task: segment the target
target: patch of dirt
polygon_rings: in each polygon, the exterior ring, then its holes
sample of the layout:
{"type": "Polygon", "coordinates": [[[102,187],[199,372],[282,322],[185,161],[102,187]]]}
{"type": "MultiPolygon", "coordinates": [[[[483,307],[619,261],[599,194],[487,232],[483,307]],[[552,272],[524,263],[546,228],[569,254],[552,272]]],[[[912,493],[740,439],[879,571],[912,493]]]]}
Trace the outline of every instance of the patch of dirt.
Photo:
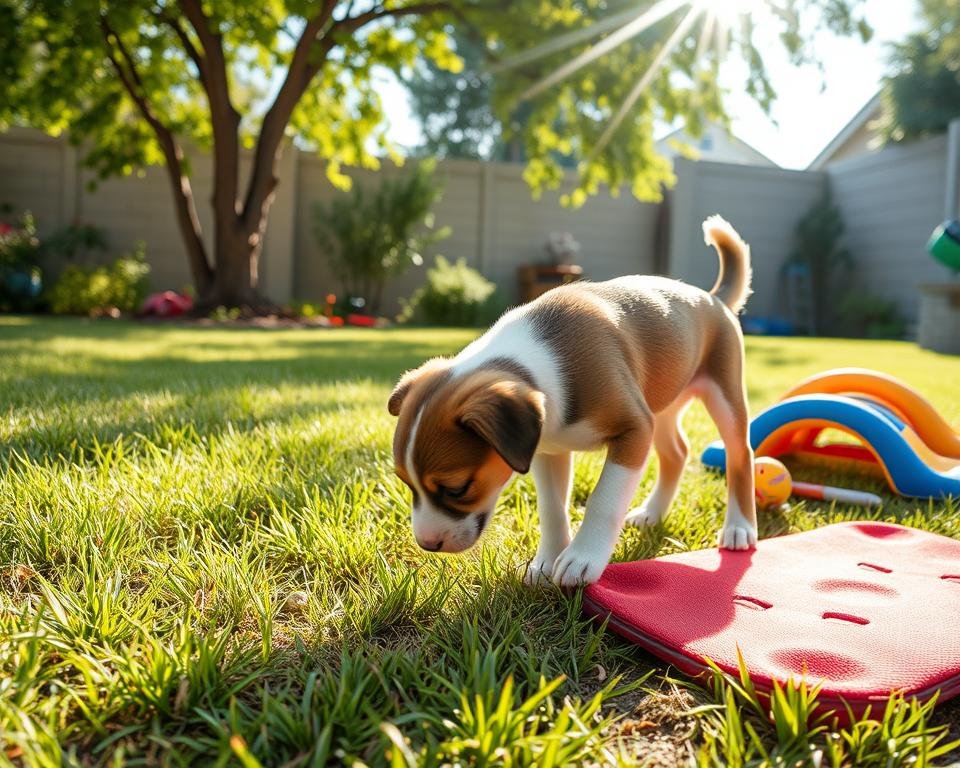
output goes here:
{"type": "MultiPolygon", "coordinates": [[[[956,698],[936,707],[932,720],[932,725],[937,726],[947,725],[949,729],[948,741],[960,739],[960,698],[956,698]]],[[[960,748],[956,748],[937,761],[938,765],[953,766],[960,766],[960,748]]]]}
{"type": "MultiPolygon", "coordinates": [[[[669,681],[661,678],[656,689],[639,690],[615,699],[606,714],[622,715],[607,732],[612,750],[623,754],[640,765],[653,768],[673,768],[691,763],[694,753],[692,742],[697,730],[696,718],[683,715],[697,703],[689,692],[669,681]]],[[[658,683],[651,677],[651,686],[658,683]]]]}

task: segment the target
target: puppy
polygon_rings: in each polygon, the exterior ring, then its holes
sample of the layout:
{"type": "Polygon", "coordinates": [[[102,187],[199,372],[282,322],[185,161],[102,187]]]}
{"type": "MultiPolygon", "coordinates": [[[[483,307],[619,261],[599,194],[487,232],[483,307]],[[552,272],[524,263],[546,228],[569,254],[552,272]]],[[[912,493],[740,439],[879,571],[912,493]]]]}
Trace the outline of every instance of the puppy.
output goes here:
{"type": "Polygon", "coordinates": [[[396,473],[412,492],[412,528],[418,544],[427,551],[460,552],[472,546],[484,531],[501,492],[514,473],[533,471],[542,539],[524,578],[529,583],[551,580],[563,588],[597,581],[609,561],[624,523],[637,526],[655,525],[669,511],[689,449],[680,421],[692,396],[703,400],[726,446],[728,505],[719,545],[731,549],[749,549],[757,540],[752,449],[749,444],[742,333],[736,318],[751,290],[750,250],[730,224],[716,215],[703,223],[705,241],[716,248],[720,261],[720,276],[710,293],[675,280],[652,276],[630,276],[599,283],[580,282],[555,288],[530,303],[507,312],[488,331],[454,357],[433,359],[402,376],[389,398],[388,409],[398,419],[393,448],[396,473]],[[587,504],[583,523],[572,540],[567,514],[571,491],[573,451],[607,448],[605,465],[587,504]],[[654,490],[641,506],[628,512],[652,445],[659,456],[659,473],[654,490]]]}

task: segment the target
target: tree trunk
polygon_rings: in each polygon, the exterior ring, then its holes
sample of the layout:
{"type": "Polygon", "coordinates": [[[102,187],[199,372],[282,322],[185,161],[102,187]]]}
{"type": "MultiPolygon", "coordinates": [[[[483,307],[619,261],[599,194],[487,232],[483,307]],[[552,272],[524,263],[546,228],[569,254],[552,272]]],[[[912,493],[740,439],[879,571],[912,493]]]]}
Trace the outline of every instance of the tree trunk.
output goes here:
{"type": "Polygon", "coordinates": [[[199,293],[196,309],[199,313],[206,313],[219,307],[238,308],[246,313],[262,315],[279,312],[280,308],[260,292],[259,265],[271,197],[265,203],[255,231],[250,232],[239,215],[227,212],[217,212],[215,223],[215,262],[213,278],[207,291],[199,293]]]}
{"type": "MultiPolygon", "coordinates": [[[[167,168],[173,189],[179,225],[198,296],[195,311],[199,314],[224,306],[260,315],[279,309],[260,294],[258,265],[270,209],[278,182],[277,165],[282,152],[283,137],[293,111],[338,40],[355,34],[360,28],[384,18],[450,11],[447,2],[421,2],[390,10],[377,6],[355,16],[332,20],[338,0],[324,0],[308,20],[294,48],[284,80],[263,120],[254,153],[253,166],[242,205],[238,188],[240,115],[230,100],[227,59],[219,26],[207,14],[201,0],[179,0],[175,11],[166,3],[152,12],[159,23],[167,25],[178,38],[186,55],[194,63],[209,103],[214,149],[214,197],[215,241],[213,266],[205,251],[189,179],[184,170],[182,153],[171,129],[162,123],[151,107],[134,56],[110,24],[107,14],[100,13],[100,26],[108,56],[128,94],[154,132],[165,153],[167,168]],[[188,21],[196,40],[181,22],[181,17],[188,21]]],[[[364,298],[372,299],[368,285],[364,298]]],[[[376,305],[380,302],[381,287],[377,292],[376,305]]]]}
{"type": "Polygon", "coordinates": [[[179,147],[171,142],[171,148],[168,152],[169,158],[171,151],[178,161],[175,166],[168,159],[167,170],[174,198],[176,217],[182,240],[187,253],[188,262],[196,291],[201,295],[211,289],[213,273],[209,265],[202,240],[199,219],[196,209],[189,177],[181,171],[182,152],[179,147]]]}

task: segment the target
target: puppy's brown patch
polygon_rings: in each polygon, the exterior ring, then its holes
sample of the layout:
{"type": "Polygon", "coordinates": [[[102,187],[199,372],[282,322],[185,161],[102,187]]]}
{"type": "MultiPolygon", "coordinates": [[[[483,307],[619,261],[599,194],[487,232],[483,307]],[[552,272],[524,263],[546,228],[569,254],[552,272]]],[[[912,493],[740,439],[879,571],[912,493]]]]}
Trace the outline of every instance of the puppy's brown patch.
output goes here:
{"type": "Polygon", "coordinates": [[[538,441],[543,418],[543,397],[525,382],[502,370],[483,369],[454,380],[447,378],[429,394],[429,403],[421,399],[422,408],[412,456],[413,469],[422,486],[439,508],[463,513],[473,511],[505,483],[514,470],[526,471],[538,441]],[[449,491],[468,484],[467,492],[461,498],[452,498],[449,491]]]}
{"type": "Polygon", "coordinates": [[[444,358],[434,358],[426,362],[421,366],[404,374],[394,389],[388,401],[388,411],[393,415],[399,417],[394,436],[393,448],[395,471],[403,482],[413,489],[413,484],[406,467],[406,450],[417,413],[420,411],[422,404],[436,392],[450,376],[450,361],[444,358]]]}
{"type": "Polygon", "coordinates": [[[437,509],[453,514],[466,514],[489,506],[496,491],[506,483],[513,471],[527,471],[538,442],[544,415],[543,395],[531,387],[529,375],[512,361],[503,367],[487,368],[453,379],[448,359],[435,359],[403,376],[391,396],[388,409],[399,416],[393,447],[396,474],[416,493],[418,484],[437,509]],[[406,465],[411,438],[414,442],[411,466],[406,465]],[[419,414],[416,435],[411,434],[419,414]],[[415,473],[417,482],[409,475],[415,473]]]}

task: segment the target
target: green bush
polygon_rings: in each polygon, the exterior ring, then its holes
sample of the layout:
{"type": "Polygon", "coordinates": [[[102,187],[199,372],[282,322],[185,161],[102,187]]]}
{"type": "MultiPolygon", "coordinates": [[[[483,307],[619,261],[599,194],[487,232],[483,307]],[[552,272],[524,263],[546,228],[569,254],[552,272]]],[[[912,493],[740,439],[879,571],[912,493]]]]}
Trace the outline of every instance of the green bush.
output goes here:
{"type": "Polygon", "coordinates": [[[142,302],[147,292],[147,277],[150,268],[145,260],[144,247],[141,243],[132,255],[121,257],[107,265],[89,268],[72,265],[68,266],[50,292],[49,299],[51,310],[56,314],[81,314],[86,315],[114,308],[127,312],[135,310],[142,302]]]}
{"type": "Polygon", "coordinates": [[[208,315],[208,318],[218,323],[224,323],[236,321],[241,318],[242,312],[240,308],[236,307],[232,307],[228,308],[222,305],[215,307],[208,315]]]}
{"type": "Polygon", "coordinates": [[[109,248],[105,231],[99,227],[79,222],[73,222],[47,237],[43,245],[43,251],[46,258],[54,267],[62,267],[69,264],[84,264],[105,254],[109,248]]]}
{"type": "Polygon", "coordinates": [[[906,324],[895,303],[889,300],[869,295],[858,295],[854,294],[845,299],[840,306],[840,313],[845,333],[854,337],[880,339],[902,339],[906,330],[906,324]]]}
{"type": "Polygon", "coordinates": [[[386,281],[401,275],[412,266],[422,264],[423,249],[448,236],[449,228],[435,228],[432,207],[441,195],[441,190],[433,175],[433,164],[423,161],[412,173],[384,180],[376,190],[368,190],[356,184],[351,195],[338,196],[328,206],[316,205],[314,213],[314,232],[346,294],[343,298],[362,297],[373,314],[379,313],[386,281]]]}
{"type": "Polygon", "coordinates": [[[428,270],[426,284],[417,290],[406,304],[401,318],[432,325],[463,326],[486,325],[494,320],[506,307],[496,290],[496,286],[476,270],[468,266],[463,258],[452,263],[443,257],[438,255],[434,266],[428,270]]]}
{"type": "Polygon", "coordinates": [[[794,247],[786,265],[801,264],[808,269],[811,281],[812,317],[807,318],[812,327],[803,329],[815,335],[822,335],[836,325],[837,309],[850,289],[850,277],[856,265],[852,256],[842,243],[845,227],[840,210],[834,203],[831,190],[827,185],[822,196],[797,223],[794,233],[794,247]]]}
{"type": "Polygon", "coordinates": [[[321,314],[322,305],[312,302],[294,300],[287,303],[284,308],[288,313],[294,317],[305,319],[310,319],[316,317],[321,314]]]}

